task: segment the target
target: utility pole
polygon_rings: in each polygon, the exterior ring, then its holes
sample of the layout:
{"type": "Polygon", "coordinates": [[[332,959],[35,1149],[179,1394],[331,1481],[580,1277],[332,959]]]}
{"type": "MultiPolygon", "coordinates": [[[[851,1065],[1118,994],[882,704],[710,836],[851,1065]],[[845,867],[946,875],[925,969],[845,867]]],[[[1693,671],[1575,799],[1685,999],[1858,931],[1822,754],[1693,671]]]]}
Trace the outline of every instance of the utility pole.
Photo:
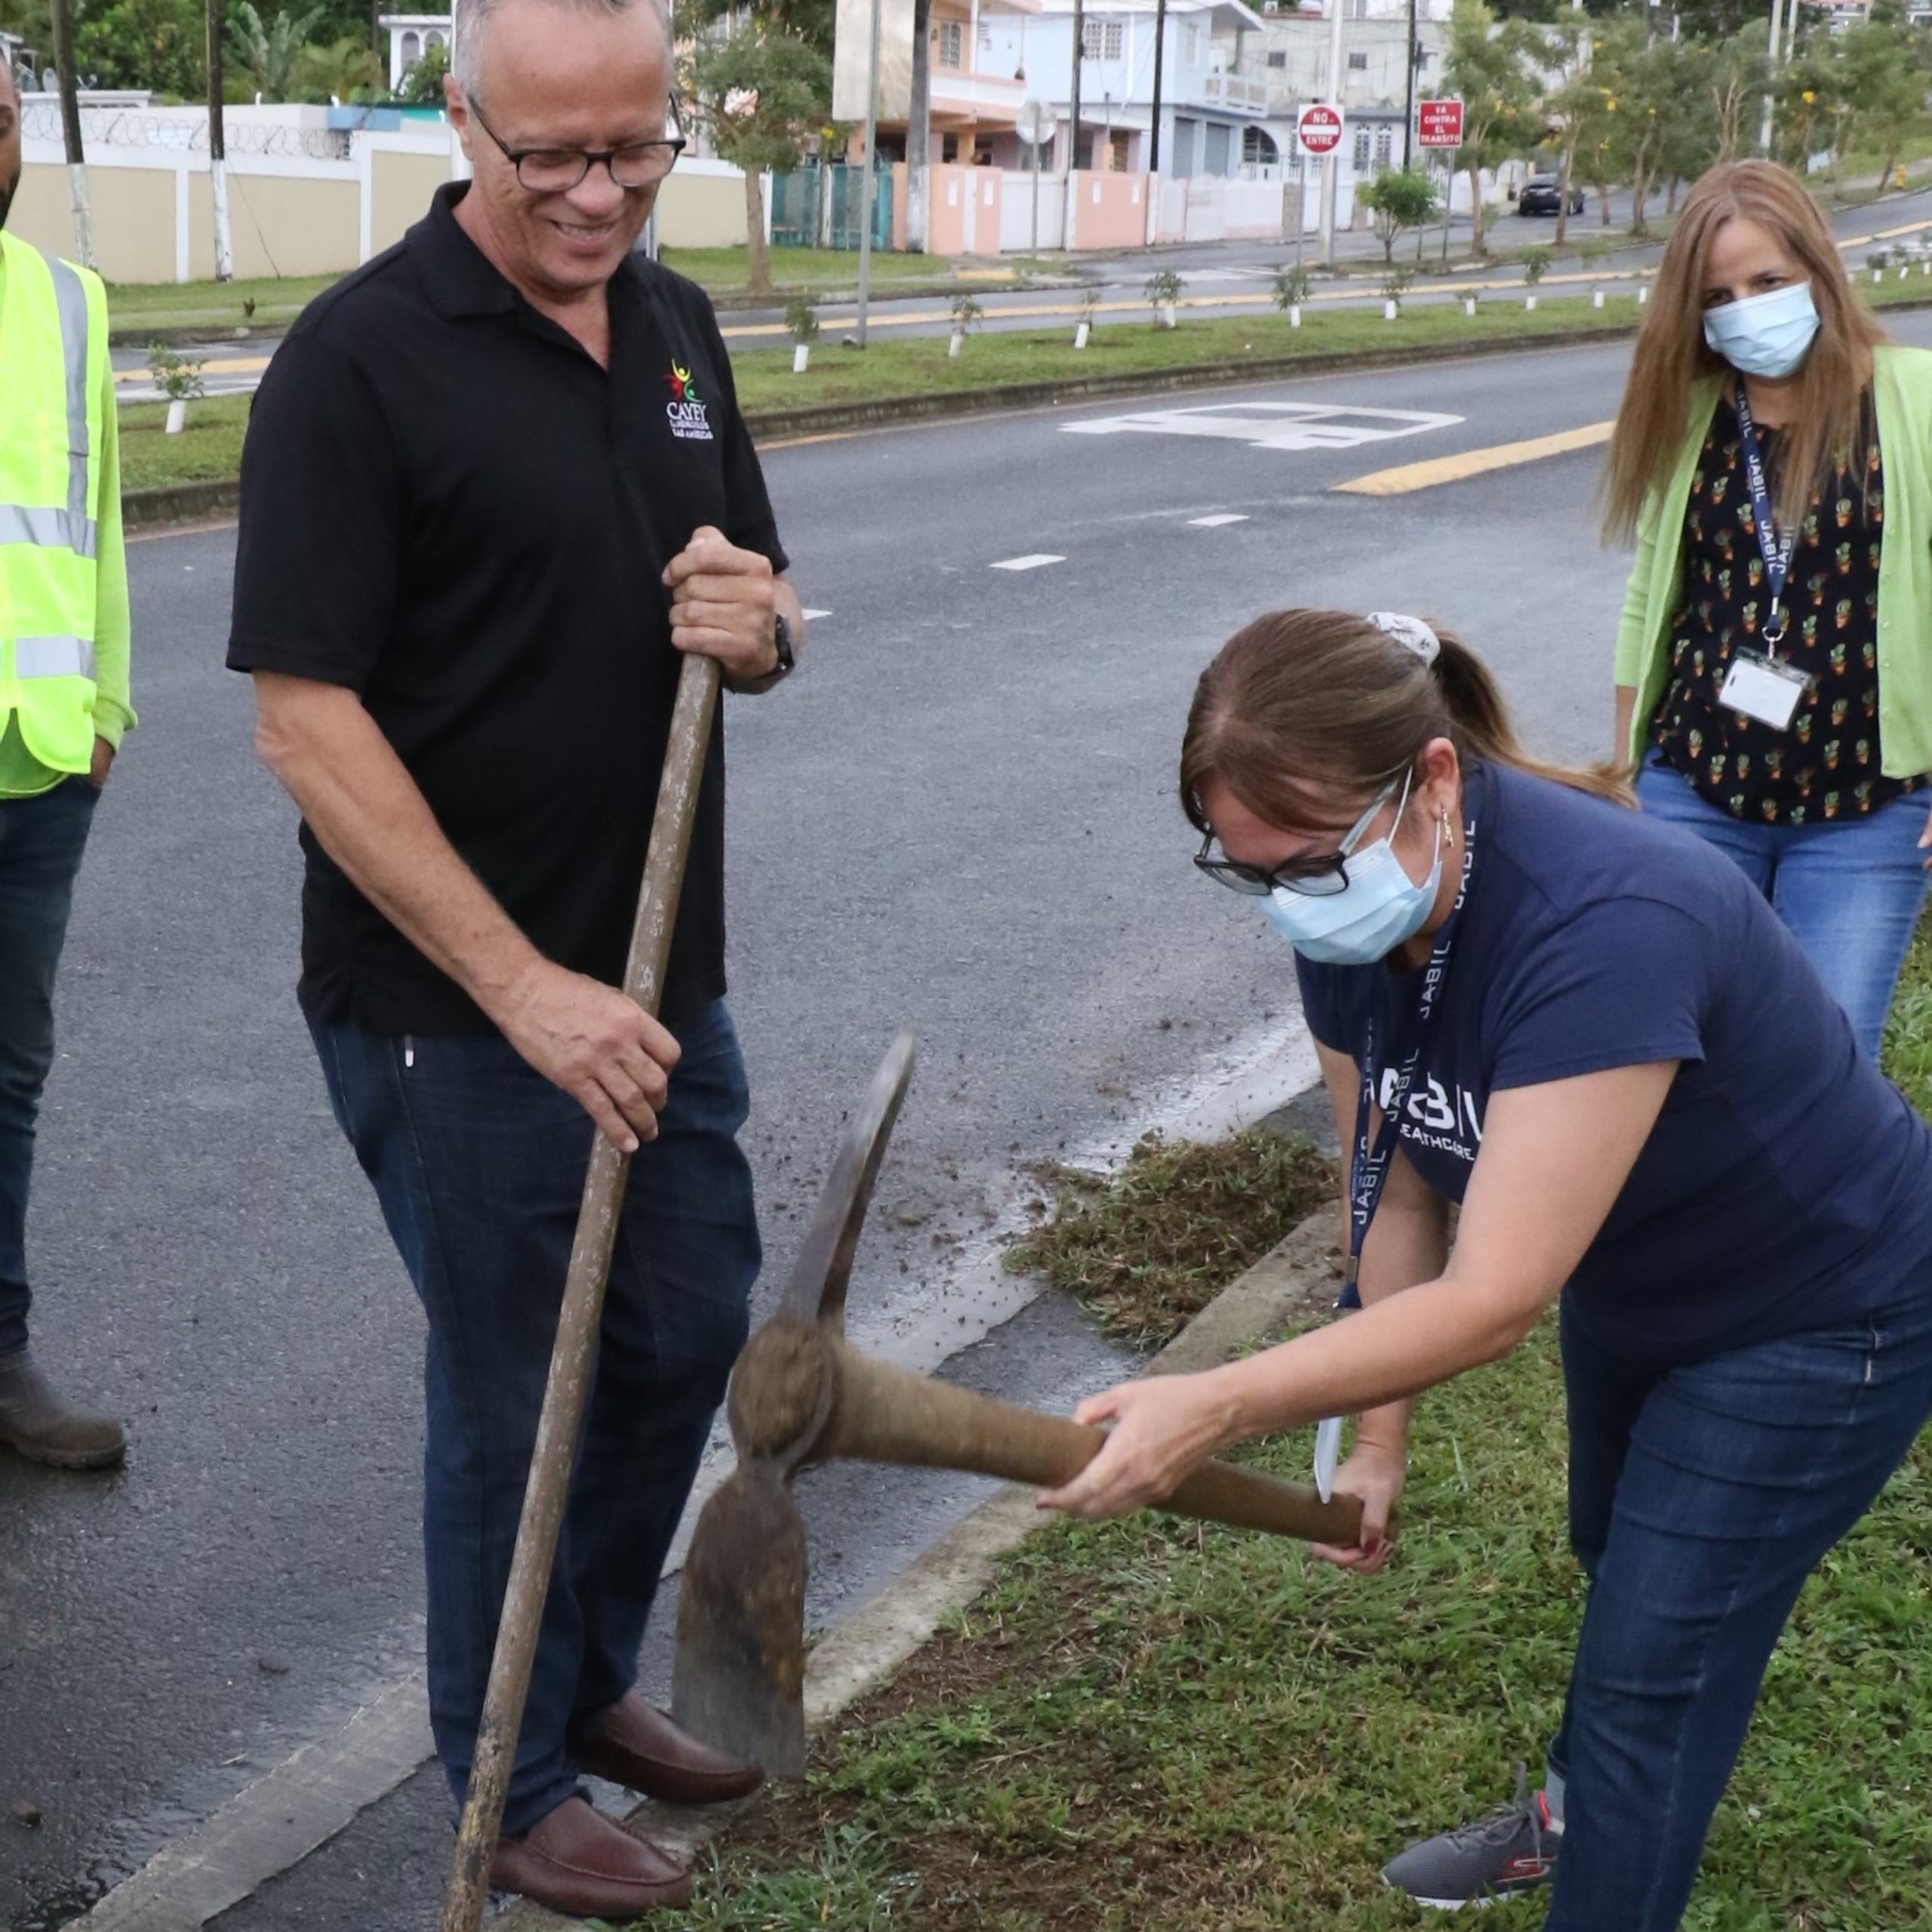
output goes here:
{"type": "Polygon", "coordinates": [[[1065,202],[1061,241],[1063,251],[1073,247],[1076,218],[1075,205],[1077,197],[1075,179],[1078,160],[1078,135],[1081,101],[1081,82],[1084,60],[1084,0],[1074,0],[1072,17],[1072,55],[1069,146],[1065,176],[1065,202]]]}
{"type": "Polygon", "coordinates": [[[216,281],[224,283],[232,279],[234,273],[226,162],[223,66],[223,0],[206,0],[206,63],[216,281]]]}
{"type": "Polygon", "coordinates": [[[1407,41],[1407,79],[1405,96],[1405,113],[1402,165],[1405,173],[1411,168],[1415,109],[1416,78],[1418,54],[1417,0],[1408,0],[1407,41]]]}
{"type": "Polygon", "coordinates": [[[881,0],[872,0],[864,136],[863,171],[861,181],[858,293],[855,334],[857,346],[866,347],[876,158],[876,125],[881,28],[881,0]]]}
{"type": "Polygon", "coordinates": [[[57,75],[75,242],[82,266],[97,271],[78,96],[72,0],[50,0],[51,35],[57,75]]]}
{"type": "Polygon", "coordinates": [[[931,0],[913,0],[912,58],[906,137],[906,205],[904,214],[906,251],[924,254],[929,247],[931,115],[930,94],[931,57],[931,0]]]}
{"type": "Polygon", "coordinates": [[[1161,127],[1162,75],[1168,0],[1156,0],[1154,44],[1149,172],[1156,176],[1159,173],[1161,127]]]}
{"type": "MultiPolygon", "coordinates": [[[[1336,260],[1336,230],[1341,149],[1340,143],[1325,158],[1321,230],[1323,262],[1331,270],[1336,260]]],[[[1330,10],[1327,93],[1331,103],[1343,116],[1345,134],[1347,118],[1343,105],[1343,8],[1346,0],[1324,0],[1330,10]]]]}
{"type": "MultiPolygon", "coordinates": [[[[1761,120],[1758,146],[1760,153],[1767,157],[1770,155],[1774,122],[1774,93],[1780,63],[1781,23],[1786,11],[1786,0],[1771,0],[1767,85],[1761,120]]],[[[1796,23],[1796,0],[1789,0],[1791,12],[1788,39],[1795,42],[1796,23]]]]}

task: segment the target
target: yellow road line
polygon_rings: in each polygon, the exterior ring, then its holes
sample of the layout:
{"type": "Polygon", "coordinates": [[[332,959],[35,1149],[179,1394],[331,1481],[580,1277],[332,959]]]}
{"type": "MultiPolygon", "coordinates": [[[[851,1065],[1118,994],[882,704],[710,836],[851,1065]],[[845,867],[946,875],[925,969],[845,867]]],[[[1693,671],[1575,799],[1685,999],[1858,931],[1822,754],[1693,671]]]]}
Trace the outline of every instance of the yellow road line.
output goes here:
{"type": "Polygon", "coordinates": [[[1601,444],[1609,439],[1615,425],[1610,420],[1556,433],[1374,472],[1332,487],[1334,492],[1381,497],[1407,494],[1601,444]]]}
{"type": "MultiPolygon", "coordinates": [[[[208,358],[200,365],[204,371],[220,374],[259,374],[268,368],[269,358],[265,356],[229,359],[208,358]]],[[[152,383],[155,379],[151,371],[145,367],[115,370],[113,377],[116,383],[152,383]]]]}

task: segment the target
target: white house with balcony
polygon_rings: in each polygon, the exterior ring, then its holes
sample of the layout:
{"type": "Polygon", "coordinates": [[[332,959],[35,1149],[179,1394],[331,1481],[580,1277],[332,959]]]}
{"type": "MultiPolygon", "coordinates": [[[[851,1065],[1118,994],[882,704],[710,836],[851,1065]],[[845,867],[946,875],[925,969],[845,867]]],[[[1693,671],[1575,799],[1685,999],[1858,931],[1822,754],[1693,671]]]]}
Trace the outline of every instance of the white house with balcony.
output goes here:
{"type": "Polygon", "coordinates": [[[408,72],[432,46],[448,49],[452,34],[452,14],[387,14],[378,16],[378,25],[389,34],[388,77],[391,94],[398,91],[408,72]]]}
{"type": "MultiPolygon", "coordinates": [[[[928,51],[931,162],[1020,168],[1031,165],[1032,151],[1017,132],[1020,107],[1029,100],[1044,105],[1054,132],[1042,145],[1041,166],[1063,167],[1071,131],[1073,0],[933,0],[928,51]]],[[[1244,0],[1169,0],[1162,48],[1160,172],[1170,176],[1237,174],[1244,163],[1276,160],[1293,122],[1285,95],[1265,72],[1244,72],[1243,42],[1260,36],[1263,17],[1244,0]]],[[[1072,149],[1075,168],[1112,173],[1150,172],[1156,0],[1100,0],[1084,7],[1080,127],[1072,149]]],[[[881,152],[903,154],[909,100],[910,0],[886,0],[883,16],[879,105],[881,152]]],[[[863,118],[870,0],[840,0],[835,64],[835,113],[843,120],[863,118]]]]}

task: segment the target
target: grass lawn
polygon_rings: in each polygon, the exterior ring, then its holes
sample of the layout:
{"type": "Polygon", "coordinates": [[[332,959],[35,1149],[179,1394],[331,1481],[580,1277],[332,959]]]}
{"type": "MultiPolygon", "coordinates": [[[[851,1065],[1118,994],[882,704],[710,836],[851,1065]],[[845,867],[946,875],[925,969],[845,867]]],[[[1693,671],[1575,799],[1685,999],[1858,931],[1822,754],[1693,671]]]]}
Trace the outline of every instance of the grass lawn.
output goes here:
{"type": "MultiPolygon", "coordinates": [[[[905,285],[916,289],[958,280],[974,285],[996,286],[1036,274],[1065,272],[1063,264],[1028,257],[968,258],[876,251],[872,257],[869,285],[876,295],[905,285]]],[[[857,288],[859,259],[856,251],[776,247],[768,251],[771,277],[780,297],[801,290],[811,293],[857,288]]],[[[663,248],[660,255],[664,264],[698,283],[714,295],[744,294],[749,281],[749,251],[739,248],[707,249],[663,248]]]]}
{"type": "Polygon", "coordinates": [[[958,358],[949,358],[945,337],[877,339],[863,352],[825,341],[814,346],[807,372],[792,375],[790,351],[734,351],[733,362],[740,401],[749,410],[961,391],[1018,382],[1067,381],[1103,375],[1155,373],[1176,368],[1280,357],[1510,338],[1553,340],[1585,328],[1631,323],[1638,312],[1633,298],[1611,298],[1599,312],[1586,298],[1544,297],[1534,313],[1525,314],[1519,297],[1489,298],[1471,318],[1457,305],[1411,300],[1395,322],[1384,322],[1378,310],[1309,307],[1298,331],[1281,314],[1203,318],[1183,308],[1177,328],[1155,327],[1150,318],[1109,320],[1097,328],[1088,349],[1074,349],[1072,321],[1052,330],[973,333],[958,358]]]}
{"type": "Polygon", "coordinates": [[[237,476],[251,398],[246,395],[223,395],[189,402],[184,429],[172,437],[165,433],[165,402],[122,404],[119,411],[122,482],[126,491],[196,481],[228,479],[237,476]]]}
{"type": "Polygon", "coordinates": [[[116,332],[205,328],[215,332],[244,326],[257,328],[285,326],[311,299],[334,284],[338,276],[325,276],[236,280],[225,285],[211,281],[157,285],[109,285],[107,291],[110,325],[116,332]],[[245,306],[254,303],[252,316],[245,306]]]}
{"type": "MultiPolygon", "coordinates": [[[[810,1783],[754,1804],[704,1876],[691,1922],[714,1932],[903,1927],[925,1931],[1384,1932],[1436,1922],[1376,1882],[1378,1866],[1407,1838],[1477,1814],[1506,1795],[1514,1760],[1536,1764],[1557,1715],[1583,1594],[1564,1533],[1564,1437],[1553,1322],[1507,1361],[1432,1393],[1417,1428],[1402,1558],[1381,1578],[1351,1579],[1313,1562],[1295,1545],[1147,1518],[1113,1525],[1053,1524],[1008,1560],[998,1583],[816,1747],[810,1783]]],[[[1755,1727],[1715,1823],[1687,1927],[1694,1932],[1892,1932],[1932,1924],[1923,1875],[1932,1868],[1932,1687],[1924,1674],[1932,1587],[1932,1445],[1921,1444],[1875,1510],[1814,1577],[1771,1665],[1755,1727]]],[[[1915,951],[1888,1042],[1890,1068],[1921,1100],[1932,1066],[1932,927],[1915,951]]],[[[1259,1464],[1306,1478],[1306,1433],[1259,1447],[1259,1464]]],[[[1540,1924],[1546,1901],[1525,1899],[1485,1918],[1500,1930],[1540,1924]]]]}

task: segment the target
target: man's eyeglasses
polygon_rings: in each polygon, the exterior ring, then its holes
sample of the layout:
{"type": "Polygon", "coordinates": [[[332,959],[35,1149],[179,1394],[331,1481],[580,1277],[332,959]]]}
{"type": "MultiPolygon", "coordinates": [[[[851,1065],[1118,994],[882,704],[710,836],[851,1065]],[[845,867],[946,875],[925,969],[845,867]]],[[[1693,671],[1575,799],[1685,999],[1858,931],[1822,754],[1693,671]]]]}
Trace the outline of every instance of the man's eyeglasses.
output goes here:
{"type": "Polygon", "coordinates": [[[617,187],[632,191],[653,186],[665,179],[688,143],[681,134],[632,143],[613,150],[589,152],[570,149],[532,148],[512,150],[489,126],[472,100],[467,103],[470,113],[514,167],[519,186],[535,195],[569,192],[584,180],[593,165],[604,163],[617,187]]]}
{"type": "MultiPolygon", "coordinates": [[[[1345,834],[1334,854],[1292,859],[1273,869],[1263,869],[1227,857],[1209,856],[1216,835],[1210,831],[1193,863],[1208,876],[1233,891],[1250,896],[1266,897],[1278,889],[1306,897],[1333,896],[1345,890],[1348,883],[1346,864],[1374,819],[1397,790],[1398,781],[1391,780],[1345,834]]],[[[1401,797],[1395,820],[1398,823],[1414,774],[1413,766],[1400,782],[1401,797]]]]}

